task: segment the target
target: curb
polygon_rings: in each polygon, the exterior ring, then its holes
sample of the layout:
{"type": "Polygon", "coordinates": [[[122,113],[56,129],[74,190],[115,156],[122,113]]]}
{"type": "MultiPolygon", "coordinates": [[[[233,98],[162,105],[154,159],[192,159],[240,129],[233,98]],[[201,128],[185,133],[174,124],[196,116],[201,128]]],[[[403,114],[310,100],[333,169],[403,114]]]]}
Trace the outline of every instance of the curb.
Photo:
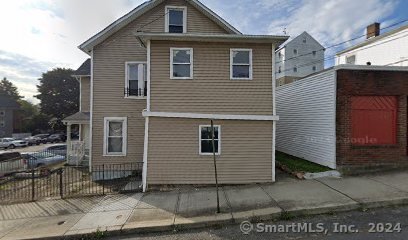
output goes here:
{"type": "MultiPolygon", "coordinates": [[[[398,198],[398,199],[361,203],[357,202],[348,204],[333,206],[307,208],[292,210],[282,210],[281,208],[275,207],[238,212],[229,213],[225,213],[218,215],[201,216],[197,217],[189,218],[176,217],[175,223],[168,223],[160,225],[157,221],[155,225],[151,222],[151,226],[131,227],[127,228],[126,224],[121,226],[114,227],[114,230],[101,231],[104,237],[109,237],[134,234],[159,233],[165,232],[180,231],[191,229],[197,229],[201,228],[223,226],[236,224],[245,221],[255,222],[266,221],[272,221],[277,220],[281,217],[283,213],[289,213],[292,217],[311,216],[323,214],[346,212],[363,208],[370,209],[397,206],[408,205],[408,198],[398,198]]],[[[55,236],[36,238],[30,238],[33,239],[44,239],[48,240],[61,239],[78,239],[96,234],[95,229],[84,229],[81,234],[75,233],[62,236],[55,236]]]]}

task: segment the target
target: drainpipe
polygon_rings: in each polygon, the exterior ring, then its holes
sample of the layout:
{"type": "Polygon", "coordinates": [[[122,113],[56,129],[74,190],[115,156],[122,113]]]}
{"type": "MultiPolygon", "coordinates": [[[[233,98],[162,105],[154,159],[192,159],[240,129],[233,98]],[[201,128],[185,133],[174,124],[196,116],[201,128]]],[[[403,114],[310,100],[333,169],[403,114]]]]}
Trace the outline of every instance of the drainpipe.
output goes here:
{"type": "MultiPolygon", "coordinates": [[[[275,63],[275,44],[272,44],[272,109],[272,115],[275,116],[276,114],[276,82],[275,63]]],[[[276,120],[273,120],[272,123],[273,126],[272,131],[272,182],[275,182],[276,179],[275,174],[275,169],[276,171],[275,164],[275,151],[276,127],[276,120]]]]}

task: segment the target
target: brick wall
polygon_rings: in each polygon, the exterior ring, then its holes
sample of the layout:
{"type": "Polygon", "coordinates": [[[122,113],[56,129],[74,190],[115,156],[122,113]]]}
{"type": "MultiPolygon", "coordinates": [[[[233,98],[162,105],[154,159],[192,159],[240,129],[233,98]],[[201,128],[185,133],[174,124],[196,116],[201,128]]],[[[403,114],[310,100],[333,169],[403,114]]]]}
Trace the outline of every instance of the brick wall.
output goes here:
{"type": "Polygon", "coordinates": [[[408,164],[407,149],[407,106],[408,84],[408,72],[394,71],[374,71],[352,70],[339,70],[337,73],[337,124],[336,128],[337,140],[337,163],[340,168],[356,167],[389,166],[399,166],[408,164]],[[351,96],[377,96],[398,96],[397,138],[397,144],[386,146],[356,146],[351,143],[351,96]]]}

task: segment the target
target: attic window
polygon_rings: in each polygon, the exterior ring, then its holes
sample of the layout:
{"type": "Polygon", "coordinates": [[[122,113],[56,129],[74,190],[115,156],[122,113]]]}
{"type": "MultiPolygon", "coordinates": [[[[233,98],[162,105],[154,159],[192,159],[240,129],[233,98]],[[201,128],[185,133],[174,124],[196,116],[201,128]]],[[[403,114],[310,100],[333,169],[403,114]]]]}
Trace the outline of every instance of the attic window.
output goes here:
{"type": "Polygon", "coordinates": [[[186,28],[187,22],[186,24],[187,13],[187,9],[186,7],[174,6],[166,6],[166,15],[165,28],[166,32],[171,33],[186,33],[186,28]]]}

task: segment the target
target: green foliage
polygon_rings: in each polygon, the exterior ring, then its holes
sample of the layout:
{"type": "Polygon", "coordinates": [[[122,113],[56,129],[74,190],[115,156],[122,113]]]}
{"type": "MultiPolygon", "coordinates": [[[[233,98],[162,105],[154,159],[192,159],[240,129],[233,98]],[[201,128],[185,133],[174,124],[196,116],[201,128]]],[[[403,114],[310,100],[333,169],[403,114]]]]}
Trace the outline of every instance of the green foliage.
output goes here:
{"type": "Polygon", "coordinates": [[[283,165],[284,165],[294,172],[306,172],[313,173],[329,171],[332,169],[309,161],[292,156],[281,152],[276,152],[276,161],[283,165]]]}
{"type": "Polygon", "coordinates": [[[41,113],[50,117],[54,130],[62,130],[65,128],[61,121],[66,117],[71,115],[78,111],[79,107],[79,83],[73,76],[72,78],[73,71],[72,69],[56,68],[52,70],[42,74],[42,78],[39,79],[40,83],[37,87],[39,94],[34,97],[38,98],[41,102],[40,105],[41,113]]]}
{"type": "Polygon", "coordinates": [[[17,88],[12,82],[7,80],[8,79],[4,77],[3,80],[0,81],[0,95],[8,96],[14,100],[18,101],[19,100],[23,98],[19,93],[17,88]]]}

